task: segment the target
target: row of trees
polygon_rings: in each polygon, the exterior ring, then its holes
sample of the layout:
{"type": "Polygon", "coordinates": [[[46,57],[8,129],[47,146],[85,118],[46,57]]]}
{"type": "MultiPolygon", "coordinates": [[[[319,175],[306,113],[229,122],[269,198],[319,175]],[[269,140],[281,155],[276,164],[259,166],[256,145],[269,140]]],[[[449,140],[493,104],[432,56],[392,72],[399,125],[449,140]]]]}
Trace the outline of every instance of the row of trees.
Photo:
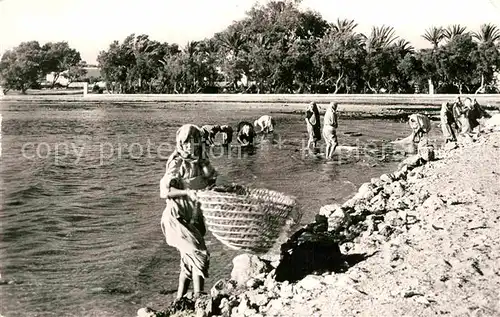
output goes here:
{"type": "Polygon", "coordinates": [[[0,61],[0,84],[4,90],[16,89],[24,93],[29,88],[34,87],[38,87],[45,78],[47,74],[53,74],[53,79],[51,85],[53,87],[61,76],[66,77],[69,82],[79,80],[87,72],[82,68],[86,65],[82,60],[79,52],[69,46],[67,42],[51,42],[47,43],[42,46],[36,41],[24,42],[15,48],[4,53],[0,61]]]}
{"type": "MultiPolygon", "coordinates": [[[[398,37],[391,26],[373,27],[368,35],[357,32],[357,24],[352,20],[338,20],[334,23],[327,23],[318,12],[298,10],[298,1],[282,0],[254,6],[243,20],[233,22],[224,30],[205,40],[189,42],[182,50],[177,44],[162,43],[151,39],[146,35],[130,35],[121,42],[115,40],[107,50],[99,52],[98,61],[102,76],[111,91],[121,93],[189,93],[226,91],[232,92],[281,93],[427,93],[430,79],[438,93],[458,93],[495,92],[495,74],[500,65],[499,43],[500,31],[495,25],[485,24],[476,32],[471,32],[459,25],[447,27],[430,27],[422,36],[432,44],[432,48],[417,50],[406,40],[398,37]]],[[[0,72],[4,82],[9,77],[4,74],[5,65],[10,62],[10,55],[17,55],[12,50],[2,57],[0,72]]],[[[57,69],[76,67],[79,62],[79,54],[72,64],[59,63],[57,69]]],[[[25,64],[32,60],[28,53],[23,60],[25,64]]],[[[40,66],[42,72],[57,68],[40,66]]],[[[23,43],[20,47],[36,45],[36,42],[23,43]]],[[[5,72],[10,76],[16,72],[5,72]]]]}
{"type": "Polygon", "coordinates": [[[192,93],[213,89],[216,83],[225,82],[227,90],[266,93],[315,93],[319,92],[340,93],[377,93],[381,92],[400,93],[427,92],[428,80],[432,80],[437,92],[460,92],[493,91],[495,82],[494,74],[500,65],[498,41],[500,37],[500,30],[494,25],[484,24],[478,32],[469,32],[459,24],[446,28],[432,27],[422,36],[433,44],[431,49],[415,50],[408,41],[397,37],[393,28],[388,26],[374,27],[367,36],[356,31],[357,24],[351,20],[339,20],[331,25],[316,12],[300,11],[294,1],[275,1],[263,6],[256,6],[248,12],[246,18],[235,22],[223,31],[204,41],[191,42],[181,51],[176,44],[160,43],[149,39],[147,35],[129,36],[122,43],[114,42],[107,51],[102,51],[98,59],[104,78],[109,82],[115,83],[115,90],[123,92],[192,93]],[[243,77],[251,84],[241,84],[243,77]]]}

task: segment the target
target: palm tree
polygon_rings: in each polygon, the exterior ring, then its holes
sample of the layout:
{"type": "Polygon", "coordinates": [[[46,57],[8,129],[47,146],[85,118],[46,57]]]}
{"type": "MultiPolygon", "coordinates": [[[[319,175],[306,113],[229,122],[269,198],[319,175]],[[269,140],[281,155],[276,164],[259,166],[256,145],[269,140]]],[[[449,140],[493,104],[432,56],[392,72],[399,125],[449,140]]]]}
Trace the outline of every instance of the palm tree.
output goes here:
{"type": "MultiPolygon", "coordinates": [[[[473,32],[472,35],[474,38],[478,40],[480,47],[480,51],[482,54],[483,49],[494,46],[500,39],[500,31],[497,26],[490,23],[486,24],[481,24],[479,32],[473,32]]],[[[485,82],[485,75],[483,71],[481,74],[481,82],[480,87],[476,90],[476,94],[479,92],[484,92],[486,87],[485,82]]],[[[494,66],[490,66],[494,71],[496,70],[494,66]]]]}
{"type": "Polygon", "coordinates": [[[428,29],[427,29],[425,33],[422,37],[431,43],[434,47],[436,49],[441,41],[443,40],[444,36],[444,29],[441,27],[436,27],[434,26],[428,29]]]}
{"type": "Polygon", "coordinates": [[[409,41],[408,41],[404,39],[399,39],[398,41],[394,43],[394,47],[396,47],[397,48],[400,53],[401,51],[402,56],[404,56],[408,53],[412,53],[414,52],[414,48],[409,41]]]}
{"type": "Polygon", "coordinates": [[[330,25],[332,29],[335,33],[341,33],[345,34],[346,33],[352,33],[354,30],[358,25],[354,20],[344,19],[340,20],[342,19],[338,18],[336,23],[333,23],[330,25]]]}
{"type": "Polygon", "coordinates": [[[368,52],[379,49],[384,49],[389,47],[399,37],[395,35],[394,27],[383,25],[380,27],[372,27],[372,30],[370,36],[366,38],[366,47],[368,52]]]}
{"type": "Polygon", "coordinates": [[[189,57],[192,57],[198,50],[199,42],[197,41],[190,41],[192,42],[187,42],[187,43],[184,49],[185,53],[187,53],[189,57]]]}
{"type": "Polygon", "coordinates": [[[237,57],[239,52],[244,49],[247,41],[245,37],[239,32],[233,29],[234,30],[228,30],[225,32],[219,34],[218,39],[222,47],[226,48],[228,50],[232,53],[234,57],[237,57]]]}
{"type": "Polygon", "coordinates": [[[456,24],[449,26],[445,29],[444,28],[443,34],[444,38],[448,40],[449,41],[453,40],[456,36],[467,34],[466,29],[466,27],[459,24],[456,24]]]}
{"type": "Polygon", "coordinates": [[[327,35],[333,38],[343,37],[346,38],[351,38],[356,41],[356,43],[360,46],[364,44],[366,40],[366,36],[360,33],[354,31],[358,24],[354,20],[344,19],[338,19],[336,23],[330,24],[330,30],[327,35]]]}
{"type": "Polygon", "coordinates": [[[480,27],[480,31],[478,32],[473,32],[472,35],[475,38],[481,43],[493,43],[497,42],[500,38],[500,30],[496,25],[489,23],[487,24],[482,24],[480,27]]]}

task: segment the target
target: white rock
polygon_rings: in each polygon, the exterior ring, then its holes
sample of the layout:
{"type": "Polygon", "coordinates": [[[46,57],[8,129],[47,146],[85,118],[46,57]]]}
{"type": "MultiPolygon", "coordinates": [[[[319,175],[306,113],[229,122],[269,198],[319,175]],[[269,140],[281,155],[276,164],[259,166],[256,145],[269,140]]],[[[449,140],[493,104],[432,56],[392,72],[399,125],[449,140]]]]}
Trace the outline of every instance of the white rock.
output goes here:
{"type": "Polygon", "coordinates": [[[285,298],[292,298],[294,294],[294,289],[293,285],[289,284],[287,285],[282,285],[280,292],[280,297],[285,298]]]}
{"type": "Polygon", "coordinates": [[[332,285],[336,283],[337,282],[337,278],[334,274],[330,274],[330,275],[325,276],[323,280],[324,283],[328,285],[332,285]]]}
{"type": "Polygon", "coordinates": [[[369,200],[375,196],[373,183],[372,184],[368,182],[361,185],[357,193],[354,197],[360,199],[365,199],[369,200]]]}
{"type": "Polygon", "coordinates": [[[330,205],[326,205],[321,207],[319,213],[321,215],[328,217],[337,209],[341,207],[337,204],[332,204],[330,205]]]}
{"type": "Polygon", "coordinates": [[[272,316],[276,316],[280,314],[283,308],[283,303],[281,299],[272,299],[267,306],[267,311],[268,315],[272,316]]]}
{"type": "Polygon", "coordinates": [[[399,181],[395,181],[397,182],[393,182],[390,187],[391,189],[392,195],[395,195],[399,197],[403,196],[405,191],[403,186],[402,185],[399,181]]]}
{"type": "Polygon", "coordinates": [[[393,176],[392,178],[390,174],[384,174],[380,176],[380,180],[385,183],[391,183],[393,180],[393,176]]]}
{"type": "Polygon", "coordinates": [[[265,262],[264,262],[255,255],[247,254],[243,254],[236,256],[233,260],[233,269],[231,273],[231,279],[235,281],[240,285],[245,285],[247,281],[259,274],[265,272],[267,267],[265,262]]]}
{"type": "Polygon", "coordinates": [[[297,283],[297,286],[310,291],[321,287],[322,285],[322,283],[319,277],[312,275],[308,275],[297,283]]]}
{"type": "Polygon", "coordinates": [[[444,145],[444,149],[447,151],[453,150],[457,148],[458,148],[458,146],[456,142],[449,142],[444,145]]]}
{"type": "Polygon", "coordinates": [[[346,215],[341,207],[337,208],[336,208],[334,212],[329,216],[328,221],[328,230],[330,231],[334,231],[336,230],[344,224],[347,218],[346,215]]]}
{"type": "Polygon", "coordinates": [[[257,305],[258,306],[263,306],[267,305],[270,300],[267,294],[252,294],[250,295],[249,296],[249,302],[257,305]]]}
{"type": "Polygon", "coordinates": [[[433,194],[428,198],[426,199],[422,205],[425,208],[429,209],[434,210],[444,207],[445,204],[444,204],[443,200],[438,197],[437,195],[433,194]]]}
{"type": "Polygon", "coordinates": [[[156,314],[154,310],[148,307],[144,308],[140,308],[137,312],[137,317],[152,317],[156,316],[156,314]]]}

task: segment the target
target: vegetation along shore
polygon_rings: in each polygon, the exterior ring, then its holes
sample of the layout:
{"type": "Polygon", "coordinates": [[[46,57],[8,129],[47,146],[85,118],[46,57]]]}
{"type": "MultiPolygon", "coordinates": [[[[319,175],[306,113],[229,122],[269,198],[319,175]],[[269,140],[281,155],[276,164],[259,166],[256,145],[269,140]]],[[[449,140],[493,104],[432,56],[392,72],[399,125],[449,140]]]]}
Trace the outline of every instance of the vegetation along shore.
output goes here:
{"type": "Polygon", "coordinates": [[[93,92],[165,94],[210,93],[258,93],[262,94],[291,93],[345,93],[349,94],[412,93],[498,93],[498,71],[500,64],[499,46],[500,30],[493,23],[484,23],[472,31],[459,24],[439,26],[430,24],[421,34],[430,47],[417,49],[390,25],[373,26],[370,32],[361,33],[355,20],[339,18],[335,21],[326,21],[319,12],[301,9],[298,1],[285,1],[257,4],[249,10],[244,18],[235,21],[210,37],[189,42],[183,47],[176,43],[159,42],[144,34],[131,34],[123,39],[114,41],[98,53],[97,65],[91,65],[82,59],[79,52],[64,41],[41,44],[37,41],[23,42],[3,54],[0,63],[0,85],[6,94],[14,90],[25,92],[30,88],[70,86],[74,82],[88,81],[93,92]]]}

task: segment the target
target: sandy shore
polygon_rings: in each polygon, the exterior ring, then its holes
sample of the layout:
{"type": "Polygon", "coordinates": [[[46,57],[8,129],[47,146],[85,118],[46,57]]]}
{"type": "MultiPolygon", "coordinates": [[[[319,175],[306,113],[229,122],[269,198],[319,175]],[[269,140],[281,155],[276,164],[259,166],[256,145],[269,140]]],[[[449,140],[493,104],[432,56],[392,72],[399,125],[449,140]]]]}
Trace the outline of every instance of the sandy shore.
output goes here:
{"type": "MultiPolygon", "coordinates": [[[[345,236],[341,246],[343,255],[363,258],[355,263],[346,263],[347,269],[341,272],[317,272],[292,283],[275,281],[276,268],[268,267],[255,256],[245,255],[237,261],[247,262],[247,272],[233,270],[232,280],[221,281],[212,290],[212,300],[218,298],[216,310],[220,316],[380,316],[390,317],[411,316],[500,316],[500,117],[496,115],[497,126],[476,137],[474,142],[463,140],[456,149],[436,151],[436,160],[425,162],[410,158],[401,164],[399,170],[391,174],[386,174],[363,185],[355,195],[341,206],[337,205],[323,206],[320,213],[328,218],[328,234],[341,233],[345,236]],[[233,286],[238,279],[240,288],[233,286]]],[[[138,316],[169,316],[164,312],[157,314],[150,310],[140,309],[138,316]]],[[[197,316],[209,316],[207,307],[197,303],[197,316]]],[[[174,316],[190,316],[189,310],[174,316]]]]}
{"type": "MultiPolygon", "coordinates": [[[[456,95],[327,95],[316,94],[312,95],[303,94],[273,95],[241,94],[202,94],[180,95],[133,95],[90,94],[85,97],[81,95],[8,95],[0,97],[0,107],[2,102],[41,105],[49,105],[53,103],[80,106],[104,106],[108,105],[122,107],[170,109],[196,108],[200,110],[207,109],[224,111],[233,110],[256,110],[262,113],[277,114],[303,114],[306,105],[311,101],[317,101],[321,114],[325,111],[327,103],[334,101],[339,103],[339,117],[344,118],[358,118],[395,119],[406,120],[409,114],[418,113],[429,115],[432,119],[437,120],[442,102],[455,100],[456,95]]],[[[489,110],[500,110],[500,95],[470,95],[476,98],[480,104],[489,110]]]]}
{"type": "MultiPolygon", "coordinates": [[[[179,102],[191,103],[195,102],[206,103],[256,103],[258,104],[269,103],[280,105],[287,104],[302,104],[314,101],[320,104],[327,104],[332,101],[336,101],[340,104],[355,105],[394,105],[399,106],[406,105],[439,106],[442,102],[454,100],[457,96],[456,94],[436,94],[432,95],[426,94],[106,94],[68,95],[69,93],[74,94],[74,90],[60,95],[49,90],[44,94],[29,94],[25,95],[17,94],[8,94],[4,96],[0,96],[0,100],[39,100],[101,102],[179,102]]],[[[480,104],[485,105],[489,104],[495,106],[500,104],[500,94],[491,94],[471,95],[463,94],[462,98],[469,97],[477,99],[480,104]]]]}

